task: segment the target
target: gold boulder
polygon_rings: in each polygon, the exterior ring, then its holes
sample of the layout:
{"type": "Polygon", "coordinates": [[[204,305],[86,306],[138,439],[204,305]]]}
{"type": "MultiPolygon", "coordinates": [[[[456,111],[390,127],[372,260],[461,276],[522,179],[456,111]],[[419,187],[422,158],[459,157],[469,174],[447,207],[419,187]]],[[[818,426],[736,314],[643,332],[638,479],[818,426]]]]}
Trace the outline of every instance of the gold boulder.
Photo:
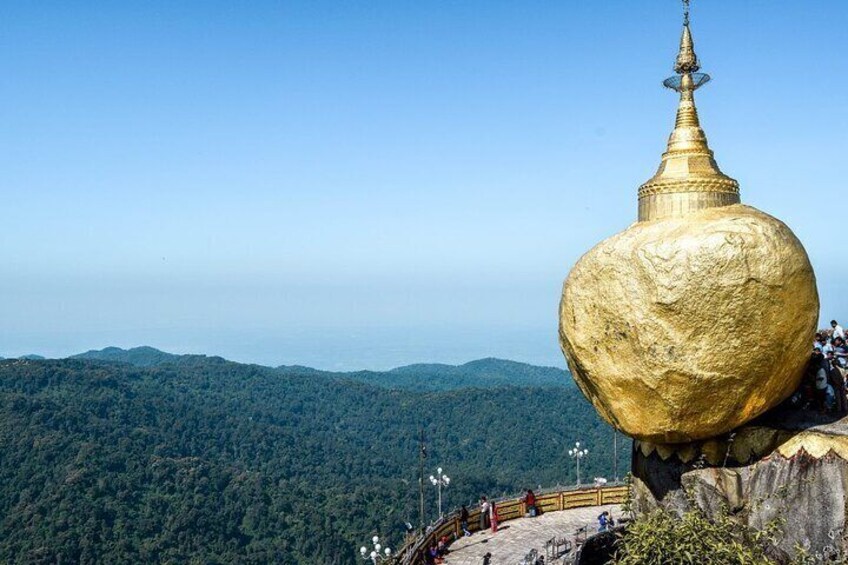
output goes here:
{"type": "Polygon", "coordinates": [[[564,284],[560,315],[560,341],[576,383],[608,422],[631,437],[658,443],[679,443],[712,437],[734,429],[781,402],[796,389],[809,357],[818,315],[818,299],[813,272],[803,246],[784,223],[753,208],[741,204],[695,211],[685,217],[638,223],[601,243],[581,258],[564,284]]]}

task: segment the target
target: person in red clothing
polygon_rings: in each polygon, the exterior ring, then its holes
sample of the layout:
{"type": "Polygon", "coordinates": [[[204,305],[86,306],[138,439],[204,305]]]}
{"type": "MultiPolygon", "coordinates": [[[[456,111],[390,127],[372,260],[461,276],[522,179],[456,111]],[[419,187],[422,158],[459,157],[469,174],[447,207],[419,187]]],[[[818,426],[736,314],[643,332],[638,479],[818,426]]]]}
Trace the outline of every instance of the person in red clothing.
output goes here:
{"type": "Polygon", "coordinates": [[[498,525],[498,514],[497,507],[494,501],[490,503],[490,519],[491,529],[492,533],[496,533],[498,525]]]}
{"type": "Polygon", "coordinates": [[[537,512],[536,499],[535,495],[532,490],[528,490],[524,499],[526,510],[530,517],[534,517],[537,516],[537,512]]]}

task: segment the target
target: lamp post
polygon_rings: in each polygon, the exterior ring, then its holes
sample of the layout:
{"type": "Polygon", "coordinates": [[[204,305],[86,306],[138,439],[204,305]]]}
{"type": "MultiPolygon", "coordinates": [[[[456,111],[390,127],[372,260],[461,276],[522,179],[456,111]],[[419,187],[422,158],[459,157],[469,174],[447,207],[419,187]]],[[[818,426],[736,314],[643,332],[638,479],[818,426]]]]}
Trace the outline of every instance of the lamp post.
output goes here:
{"type": "Polygon", "coordinates": [[[568,451],[569,456],[576,460],[577,487],[581,486],[580,485],[580,460],[588,454],[588,449],[580,449],[580,442],[576,442],[574,448],[568,451]]]}
{"type": "Polygon", "coordinates": [[[443,516],[442,509],[442,487],[447,487],[450,483],[450,478],[443,474],[443,470],[440,466],[437,470],[437,476],[432,475],[429,477],[430,481],[438,490],[438,511],[440,520],[443,516]]]}
{"type": "Polygon", "coordinates": [[[379,537],[375,535],[372,539],[373,549],[369,552],[366,546],[360,547],[360,553],[362,558],[367,561],[370,560],[373,565],[377,565],[380,563],[387,563],[391,558],[391,549],[388,547],[383,548],[379,541],[379,537]]]}

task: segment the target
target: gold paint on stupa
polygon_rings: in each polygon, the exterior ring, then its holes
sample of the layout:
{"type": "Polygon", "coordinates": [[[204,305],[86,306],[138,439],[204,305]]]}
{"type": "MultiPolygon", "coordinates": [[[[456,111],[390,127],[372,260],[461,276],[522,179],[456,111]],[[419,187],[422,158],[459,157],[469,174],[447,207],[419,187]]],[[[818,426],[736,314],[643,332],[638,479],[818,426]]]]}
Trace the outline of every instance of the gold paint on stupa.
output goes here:
{"type": "Polygon", "coordinates": [[[604,418],[620,430],[636,438],[657,443],[679,443],[719,436],[749,421],[785,399],[797,387],[809,355],[819,307],[814,274],[803,246],[784,223],[751,207],[740,204],[738,183],[719,170],[699,122],[693,92],[710,78],[701,73],[686,13],[675,69],[678,75],[664,81],[666,86],[680,92],[677,120],[657,174],[639,189],[639,222],[599,244],[580,259],[565,282],[560,310],[560,343],[576,382],[604,418]]]}
{"type": "Polygon", "coordinates": [[[709,76],[698,72],[700,68],[686,14],[679,50],[674,69],[680,76],[668,78],[663,84],[681,93],[675,125],[657,173],[639,188],[639,221],[682,216],[690,212],[706,208],[736,204],[740,202],[738,182],[721,172],[708,145],[706,135],[701,127],[694,99],[695,90],[709,81],[709,76]]]}

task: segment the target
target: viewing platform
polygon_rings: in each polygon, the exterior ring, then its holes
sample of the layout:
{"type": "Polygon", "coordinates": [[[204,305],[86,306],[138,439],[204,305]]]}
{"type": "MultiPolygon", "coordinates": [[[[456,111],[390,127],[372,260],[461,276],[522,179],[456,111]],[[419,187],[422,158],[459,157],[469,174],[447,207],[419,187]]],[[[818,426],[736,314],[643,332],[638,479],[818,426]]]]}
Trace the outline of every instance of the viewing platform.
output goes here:
{"type": "Polygon", "coordinates": [[[517,565],[534,549],[539,556],[546,556],[545,563],[568,563],[575,553],[582,540],[598,531],[597,516],[604,511],[608,511],[617,519],[620,515],[620,505],[606,505],[571,509],[543,514],[534,518],[527,517],[512,520],[500,526],[497,532],[493,534],[490,530],[476,533],[469,537],[462,537],[450,546],[450,552],[445,558],[444,565],[480,565],[486,552],[491,554],[490,565],[517,565]],[[570,542],[570,550],[563,555],[561,551],[556,551],[557,561],[548,561],[546,554],[546,543],[555,538],[570,542]]]}
{"type": "MultiPolygon", "coordinates": [[[[539,556],[546,556],[546,542],[556,539],[570,543],[571,549],[564,557],[571,558],[584,540],[598,531],[597,516],[606,509],[618,520],[620,516],[620,505],[627,497],[627,487],[622,485],[560,489],[537,494],[537,506],[541,515],[528,518],[526,506],[520,498],[496,500],[499,519],[498,531],[493,534],[490,529],[479,532],[479,508],[470,509],[468,526],[473,536],[463,537],[457,512],[450,514],[429,528],[427,534],[404,547],[396,557],[395,563],[406,565],[423,565],[426,550],[444,536],[448,538],[450,551],[445,557],[445,565],[478,565],[483,563],[483,555],[491,553],[490,565],[517,565],[534,549],[539,556]]],[[[567,560],[552,561],[546,557],[545,563],[571,563],[567,560]]]]}

